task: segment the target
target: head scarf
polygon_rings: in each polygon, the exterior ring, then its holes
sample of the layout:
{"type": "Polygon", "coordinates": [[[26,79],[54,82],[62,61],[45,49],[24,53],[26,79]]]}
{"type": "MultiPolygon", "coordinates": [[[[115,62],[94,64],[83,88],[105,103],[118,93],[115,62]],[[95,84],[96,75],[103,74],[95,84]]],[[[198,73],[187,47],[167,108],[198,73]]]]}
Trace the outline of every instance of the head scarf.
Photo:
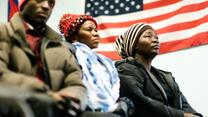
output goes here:
{"type": "Polygon", "coordinates": [[[118,53],[122,58],[133,57],[133,55],[136,53],[133,53],[135,48],[135,46],[138,40],[143,32],[148,29],[152,29],[152,28],[149,24],[145,23],[138,23],[136,24],[135,24],[129,27],[124,33],[117,37],[115,45],[116,45],[116,49],[118,53]]]}
{"type": "Polygon", "coordinates": [[[73,35],[75,31],[77,31],[81,25],[82,24],[87,20],[89,20],[93,21],[96,25],[97,27],[97,22],[94,20],[92,16],[86,15],[69,14],[64,14],[61,18],[59,24],[59,29],[60,31],[64,36],[67,40],[71,42],[73,40],[70,40],[71,36],[73,35]]]}

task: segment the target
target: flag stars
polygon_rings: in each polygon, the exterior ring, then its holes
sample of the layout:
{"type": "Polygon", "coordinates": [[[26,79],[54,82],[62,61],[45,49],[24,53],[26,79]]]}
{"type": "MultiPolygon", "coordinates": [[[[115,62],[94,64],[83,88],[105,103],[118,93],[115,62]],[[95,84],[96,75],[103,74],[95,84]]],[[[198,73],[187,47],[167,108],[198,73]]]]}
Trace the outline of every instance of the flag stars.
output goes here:
{"type": "Polygon", "coordinates": [[[115,13],[119,13],[119,9],[115,9],[115,13]]]}
{"type": "Polygon", "coordinates": [[[141,0],[86,0],[85,9],[86,11],[84,12],[88,13],[89,11],[90,15],[91,15],[95,17],[99,15],[113,15],[122,14],[126,13],[133,12],[140,10],[142,10],[143,9],[142,2],[141,0]]]}
{"type": "Polygon", "coordinates": [[[108,15],[106,14],[109,14],[109,10],[105,10],[104,13],[104,14],[108,15]]]}
{"type": "Polygon", "coordinates": [[[137,4],[139,5],[136,5],[136,9],[141,9],[141,5],[137,4]]]}
{"type": "Polygon", "coordinates": [[[114,5],[110,5],[110,9],[114,9],[114,5]]]}
{"type": "Polygon", "coordinates": [[[124,3],[120,3],[120,7],[124,8],[122,7],[124,7],[124,3]]]}
{"type": "Polygon", "coordinates": [[[100,6],[99,8],[100,10],[104,10],[104,6],[100,6]]]}
{"type": "Polygon", "coordinates": [[[135,1],[131,1],[130,3],[133,7],[135,5],[135,1]]]}
{"type": "Polygon", "coordinates": [[[95,8],[93,7],[91,7],[91,9],[93,12],[95,8]]]}
{"type": "Polygon", "coordinates": [[[99,5],[99,2],[96,2],[94,3],[96,7],[97,6],[99,5]]]}
{"type": "Polygon", "coordinates": [[[105,1],[105,5],[108,6],[109,5],[109,1],[105,1]]]}
{"type": "Polygon", "coordinates": [[[125,11],[129,11],[131,9],[129,7],[125,7],[125,11]]]}
{"type": "Polygon", "coordinates": [[[89,2],[86,6],[89,8],[90,6],[91,8],[91,4],[89,2]]]}
{"type": "Polygon", "coordinates": [[[94,12],[97,16],[98,12],[96,9],[94,12]]]}
{"type": "Polygon", "coordinates": [[[119,2],[119,0],[115,0],[115,3],[118,4],[119,2]]]}

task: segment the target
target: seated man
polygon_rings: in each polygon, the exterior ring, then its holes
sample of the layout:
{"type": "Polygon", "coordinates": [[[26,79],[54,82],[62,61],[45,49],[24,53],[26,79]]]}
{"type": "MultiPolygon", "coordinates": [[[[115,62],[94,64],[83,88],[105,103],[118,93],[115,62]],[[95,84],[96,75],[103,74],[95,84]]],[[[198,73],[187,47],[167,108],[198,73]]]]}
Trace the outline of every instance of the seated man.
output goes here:
{"type": "Polygon", "coordinates": [[[20,0],[19,5],[20,11],[15,14],[8,23],[0,25],[0,83],[9,86],[15,86],[20,90],[27,90],[33,92],[40,92],[49,95],[54,101],[63,103],[61,106],[72,107],[70,111],[67,111],[71,114],[77,115],[76,110],[84,110],[86,106],[86,91],[85,87],[82,82],[82,73],[79,67],[76,63],[76,60],[73,55],[67,49],[63,47],[61,42],[62,36],[49,27],[46,23],[48,19],[52,12],[53,8],[55,4],[55,0],[20,0]],[[69,104],[67,100],[71,100],[69,104]]]}

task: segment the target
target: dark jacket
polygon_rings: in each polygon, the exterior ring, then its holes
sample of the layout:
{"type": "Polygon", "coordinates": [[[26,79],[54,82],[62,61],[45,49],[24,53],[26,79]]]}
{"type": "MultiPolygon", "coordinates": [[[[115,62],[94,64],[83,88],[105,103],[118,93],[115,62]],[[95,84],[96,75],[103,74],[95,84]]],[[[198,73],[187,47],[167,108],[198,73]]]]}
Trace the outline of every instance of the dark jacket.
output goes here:
{"type": "Polygon", "coordinates": [[[136,113],[135,117],[183,117],[183,113],[186,112],[192,113],[196,113],[196,111],[191,107],[182,93],[170,72],[163,71],[155,68],[153,67],[150,69],[158,73],[166,82],[174,96],[170,105],[167,99],[167,95],[163,88],[158,81],[149,74],[141,63],[138,62],[134,59],[126,59],[121,61],[116,62],[116,66],[118,70],[119,75],[121,84],[120,93],[121,96],[126,96],[131,99],[135,103],[136,113]]]}
{"type": "MultiPolygon", "coordinates": [[[[36,76],[37,70],[37,65],[35,61],[35,57],[34,53],[30,48],[26,40],[26,34],[23,22],[18,12],[12,18],[7,24],[1,24],[0,33],[0,83],[8,83],[14,85],[18,85],[23,88],[24,86],[28,88],[33,87],[39,87],[34,84],[34,80],[36,76]]],[[[71,92],[72,95],[80,99],[81,101],[82,108],[85,108],[86,98],[86,90],[82,82],[82,73],[73,55],[69,51],[68,49],[62,46],[61,41],[62,36],[49,27],[47,25],[46,31],[43,35],[40,47],[41,49],[41,60],[43,64],[44,74],[44,81],[47,86],[53,91],[71,92]]],[[[39,88],[43,88],[40,85],[39,88]]]]}

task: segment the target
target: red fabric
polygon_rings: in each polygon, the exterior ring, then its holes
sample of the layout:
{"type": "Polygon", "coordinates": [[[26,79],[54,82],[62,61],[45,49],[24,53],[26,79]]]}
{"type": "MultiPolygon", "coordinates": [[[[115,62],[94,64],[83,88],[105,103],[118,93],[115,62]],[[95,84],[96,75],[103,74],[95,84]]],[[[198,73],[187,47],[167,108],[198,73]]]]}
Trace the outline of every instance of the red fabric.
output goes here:
{"type": "Polygon", "coordinates": [[[37,71],[36,76],[39,80],[43,81],[43,77],[44,79],[43,74],[44,76],[43,69],[43,65],[41,59],[40,53],[40,49],[41,35],[39,34],[35,31],[31,29],[25,24],[26,34],[26,39],[32,51],[34,52],[36,60],[36,65],[37,63],[38,67],[37,71]]]}

